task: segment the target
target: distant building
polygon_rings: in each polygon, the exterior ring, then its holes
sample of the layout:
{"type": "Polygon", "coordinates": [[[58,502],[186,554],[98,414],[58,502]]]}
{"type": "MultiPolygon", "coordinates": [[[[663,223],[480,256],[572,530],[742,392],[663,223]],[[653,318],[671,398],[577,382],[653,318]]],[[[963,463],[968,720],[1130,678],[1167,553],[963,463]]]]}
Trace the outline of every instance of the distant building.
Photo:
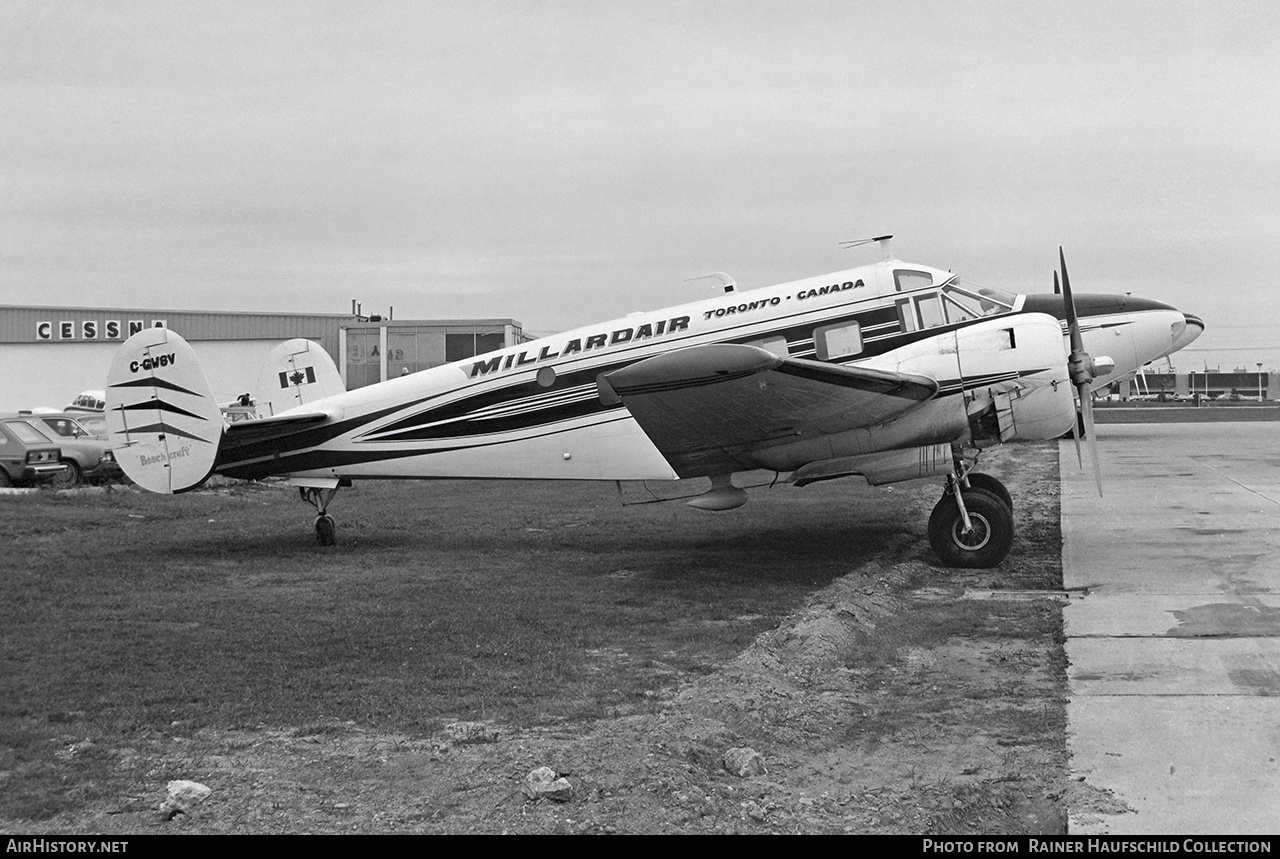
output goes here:
{"type": "Polygon", "coordinates": [[[1273,400],[1280,389],[1280,373],[1238,368],[1232,371],[1209,370],[1186,373],[1161,373],[1147,372],[1141,376],[1112,383],[1108,393],[1117,395],[1123,400],[1139,397],[1191,398],[1198,394],[1202,397],[1214,398],[1224,395],[1235,394],[1250,399],[1273,400]]]}
{"type": "Polygon", "coordinates": [[[224,403],[253,390],[266,355],[282,341],[299,337],[316,341],[334,358],[348,390],[525,341],[520,322],[512,319],[392,320],[341,314],[270,313],[90,307],[0,306],[0,412],[44,406],[63,407],[82,391],[105,389],[107,371],[120,343],[142,327],[167,327],[182,335],[197,352],[216,399],[224,403]]]}

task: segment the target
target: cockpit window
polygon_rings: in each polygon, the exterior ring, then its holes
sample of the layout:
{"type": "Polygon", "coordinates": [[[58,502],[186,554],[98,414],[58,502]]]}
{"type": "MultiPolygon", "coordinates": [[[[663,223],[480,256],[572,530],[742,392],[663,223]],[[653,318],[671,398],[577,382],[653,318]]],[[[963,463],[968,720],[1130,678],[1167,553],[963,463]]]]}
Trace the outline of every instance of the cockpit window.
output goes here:
{"type": "Polygon", "coordinates": [[[895,270],[894,275],[896,290],[900,292],[928,287],[933,284],[932,275],[927,272],[908,270],[895,270]]]}
{"type": "Polygon", "coordinates": [[[948,282],[941,291],[948,322],[953,323],[1006,313],[1012,310],[1016,299],[1015,295],[1002,290],[986,287],[978,287],[972,284],[963,284],[957,279],[948,282]]]}

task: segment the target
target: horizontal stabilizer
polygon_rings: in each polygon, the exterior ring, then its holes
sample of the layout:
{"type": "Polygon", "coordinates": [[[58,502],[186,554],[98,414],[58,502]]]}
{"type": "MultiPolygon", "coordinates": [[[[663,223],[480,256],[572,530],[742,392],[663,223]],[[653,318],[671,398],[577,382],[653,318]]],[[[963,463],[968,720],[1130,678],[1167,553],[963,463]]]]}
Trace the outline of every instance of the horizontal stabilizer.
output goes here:
{"type": "Polygon", "coordinates": [[[223,432],[223,418],[192,348],[178,334],[165,328],[147,328],[129,338],[118,351],[108,374],[105,412],[115,457],[126,474],[142,488],[159,493],[178,493],[199,485],[211,474],[223,432]]]}
{"type": "Polygon", "coordinates": [[[262,438],[277,437],[285,432],[325,423],[333,416],[327,411],[293,413],[271,417],[232,422],[226,427],[227,442],[244,443],[257,441],[262,438]]]}

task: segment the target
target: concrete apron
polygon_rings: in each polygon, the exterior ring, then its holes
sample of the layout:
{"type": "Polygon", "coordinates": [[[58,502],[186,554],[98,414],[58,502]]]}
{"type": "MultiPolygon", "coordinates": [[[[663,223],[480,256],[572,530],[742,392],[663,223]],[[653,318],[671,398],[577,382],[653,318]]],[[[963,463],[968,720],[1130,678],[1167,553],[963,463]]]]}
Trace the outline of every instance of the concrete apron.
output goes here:
{"type": "Polygon", "coordinates": [[[1075,595],[1064,610],[1069,666],[1068,747],[1072,757],[1072,790],[1068,792],[1069,831],[1074,834],[1280,834],[1280,428],[1268,423],[1106,425],[1098,431],[1105,497],[1099,498],[1091,472],[1080,471],[1073,441],[1060,444],[1064,583],[1075,595]]]}

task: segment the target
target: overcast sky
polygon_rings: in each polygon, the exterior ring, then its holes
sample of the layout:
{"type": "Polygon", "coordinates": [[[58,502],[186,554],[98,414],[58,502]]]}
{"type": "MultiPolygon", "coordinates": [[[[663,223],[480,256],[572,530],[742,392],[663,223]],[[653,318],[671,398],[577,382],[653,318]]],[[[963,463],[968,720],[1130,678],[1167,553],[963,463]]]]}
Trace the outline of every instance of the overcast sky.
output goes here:
{"type": "Polygon", "coordinates": [[[532,332],[547,332],[715,294],[683,278],[723,269],[746,289],[874,262],[874,249],[842,251],[839,241],[892,232],[896,255],[1017,291],[1050,291],[1059,245],[1064,245],[1077,291],[1126,291],[1170,302],[1207,320],[1206,335],[1175,366],[1280,366],[1280,210],[1280,5],[1268,2],[749,2],[439,2],[0,2],[0,304],[102,305],[342,313],[361,300],[365,312],[406,318],[515,317],[532,332]]]}

